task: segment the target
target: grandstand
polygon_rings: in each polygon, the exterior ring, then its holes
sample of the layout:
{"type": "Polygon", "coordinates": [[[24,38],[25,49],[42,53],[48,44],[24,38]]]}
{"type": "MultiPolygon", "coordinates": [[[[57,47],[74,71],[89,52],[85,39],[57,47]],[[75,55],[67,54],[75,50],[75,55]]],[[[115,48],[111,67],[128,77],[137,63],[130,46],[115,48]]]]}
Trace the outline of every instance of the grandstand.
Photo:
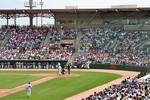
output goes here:
{"type": "MultiPolygon", "coordinates": [[[[94,68],[101,69],[99,68],[110,69],[128,70],[135,71],[139,71],[146,74],[150,72],[150,18],[149,11],[150,13],[150,8],[110,8],[108,9],[44,9],[24,10],[20,9],[16,10],[0,10],[0,14],[6,15],[6,18],[14,14],[20,14],[19,17],[22,14],[26,16],[32,13],[33,15],[41,13],[45,14],[49,14],[54,17],[55,21],[55,25],[51,26],[46,26],[36,27],[31,25],[29,26],[9,26],[8,24],[0,29],[0,39],[1,43],[0,54],[0,68],[3,69],[51,69],[56,68],[57,62],[61,62],[64,67],[69,60],[72,63],[74,68],[88,68],[90,63],[90,68],[94,68]],[[107,67],[100,67],[104,65],[107,67]]],[[[135,85],[137,81],[128,78],[123,85],[115,85],[111,86],[105,90],[94,94],[87,98],[86,100],[96,100],[99,98],[103,100],[106,96],[110,97],[110,100],[118,99],[118,100],[124,97],[129,98],[135,98],[139,96],[141,97],[137,99],[144,99],[143,95],[147,98],[149,98],[149,92],[147,92],[147,88],[142,91],[142,87],[143,88],[150,85],[147,83],[140,83],[135,85]],[[132,88],[133,87],[137,94],[127,95],[128,92],[135,92],[133,91],[128,91],[127,87],[128,88],[132,88]],[[139,95],[136,89],[140,88],[139,95]],[[125,94],[121,94],[120,91],[124,93],[125,94]]],[[[145,78],[149,78],[149,76],[145,78]]]]}
{"type": "MultiPolygon", "coordinates": [[[[144,81],[142,82],[137,81],[137,77],[133,79],[129,77],[130,78],[128,78],[124,80],[123,80],[121,84],[114,84],[110,86],[109,87],[104,89],[103,91],[95,92],[89,96],[84,99],[84,98],[81,100],[145,100],[143,99],[148,100],[150,99],[149,91],[148,87],[150,86],[149,81],[149,80],[145,82],[144,81]]],[[[143,75],[142,77],[140,74],[144,74],[142,73],[139,74],[139,77],[140,75],[143,79],[143,75]]]]}
{"type": "Polygon", "coordinates": [[[40,9],[28,10],[0,10],[0,13],[4,15],[23,14],[23,12],[36,14],[42,12],[46,14],[51,13],[49,14],[54,15],[55,21],[55,26],[31,27],[33,26],[27,27],[22,27],[18,26],[7,28],[9,27],[3,27],[1,30],[2,39],[1,40],[1,52],[0,56],[2,60],[22,60],[20,59],[29,60],[67,60],[71,59],[77,68],[81,68],[81,66],[86,68],[86,62],[90,60],[90,63],[108,64],[125,65],[140,66],[144,66],[149,67],[150,65],[149,56],[150,58],[150,39],[149,41],[150,36],[149,32],[150,26],[148,13],[150,8],[110,8],[108,9],[46,9],[38,10],[40,9]]]}

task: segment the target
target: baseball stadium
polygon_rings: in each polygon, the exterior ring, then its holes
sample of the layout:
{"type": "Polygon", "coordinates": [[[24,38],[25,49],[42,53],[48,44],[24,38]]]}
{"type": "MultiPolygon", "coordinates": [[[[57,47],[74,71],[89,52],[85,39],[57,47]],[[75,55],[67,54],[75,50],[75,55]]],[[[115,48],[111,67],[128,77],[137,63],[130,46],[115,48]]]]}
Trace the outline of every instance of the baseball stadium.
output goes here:
{"type": "MultiPolygon", "coordinates": [[[[63,9],[33,9],[37,4],[32,0],[28,0],[30,1],[24,4],[31,9],[0,9],[0,19],[6,19],[6,24],[2,25],[0,29],[0,100],[150,100],[150,9],[149,7],[123,6],[113,6],[110,8],[92,8],[86,9],[74,7],[70,7],[63,9]],[[16,19],[24,17],[29,18],[29,25],[18,25],[16,19]],[[54,18],[54,24],[42,24],[42,18],[54,18]],[[34,25],[33,20],[37,17],[41,17],[41,26],[34,25]],[[14,18],[14,24],[9,26],[9,20],[14,18]]],[[[42,8],[42,0],[41,1],[41,8],[42,8]]]]}

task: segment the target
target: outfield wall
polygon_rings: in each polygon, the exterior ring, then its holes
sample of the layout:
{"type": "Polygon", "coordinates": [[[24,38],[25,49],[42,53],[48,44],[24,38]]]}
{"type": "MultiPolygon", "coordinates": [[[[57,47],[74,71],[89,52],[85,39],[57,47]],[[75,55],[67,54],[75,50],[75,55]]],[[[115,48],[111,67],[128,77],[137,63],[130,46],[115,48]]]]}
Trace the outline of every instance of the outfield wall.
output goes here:
{"type": "Polygon", "coordinates": [[[108,69],[121,70],[133,71],[142,72],[146,72],[150,73],[150,66],[149,68],[145,67],[134,66],[124,65],[118,65],[104,64],[90,64],[90,68],[93,69],[108,69]]]}
{"type": "MultiPolygon", "coordinates": [[[[41,69],[47,68],[47,67],[43,67],[49,65],[53,65],[55,66],[58,62],[62,63],[60,64],[65,67],[67,62],[67,60],[0,60],[0,69],[11,68],[15,68],[13,69],[20,68],[24,68],[25,65],[25,68],[29,68],[34,69],[36,65],[36,68],[41,69]]],[[[103,64],[90,64],[90,69],[107,69],[122,70],[133,71],[142,72],[146,72],[150,73],[150,66],[149,68],[147,67],[134,66],[124,65],[119,65],[103,64]]],[[[48,67],[48,69],[49,68],[51,67],[48,67]]]]}

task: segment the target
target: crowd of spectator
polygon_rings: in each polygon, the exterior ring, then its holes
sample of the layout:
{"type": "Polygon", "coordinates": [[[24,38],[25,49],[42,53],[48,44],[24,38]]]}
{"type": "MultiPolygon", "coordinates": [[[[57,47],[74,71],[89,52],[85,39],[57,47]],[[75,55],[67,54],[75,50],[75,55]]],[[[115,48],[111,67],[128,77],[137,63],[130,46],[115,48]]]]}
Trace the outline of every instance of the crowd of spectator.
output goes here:
{"type": "Polygon", "coordinates": [[[74,47],[71,45],[66,45],[62,46],[61,44],[61,40],[65,40],[63,39],[70,40],[74,40],[76,37],[77,32],[75,30],[71,29],[57,28],[53,28],[50,36],[50,40],[48,48],[49,52],[49,56],[48,54],[47,59],[54,60],[69,60],[74,51],[74,47]]]}
{"type": "MultiPolygon", "coordinates": [[[[21,59],[32,60],[40,60],[44,59],[55,60],[66,60],[70,59],[71,55],[73,54],[74,48],[72,45],[66,45],[62,46],[61,44],[61,40],[65,39],[69,39],[74,40],[76,37],[77,32],[73,29],[58,28],[52,27],[32,27],[24,26],[22,27],[19,26],[15,27],[9,28],[9,34],[10,34],[9,38],[4,46],[1,50],[0,57],[0,59],[7,60],[21,59]],[[48,46],[41,46],[41,44],[46,38],[49,31],[50,35],[48,43],[48,46]]],[[[4,30],[0,31],[0,32],[3,36],[1,37],[4,37],[6,33],[6,31],[4,30]]]]}
{"type": "Polygon", "coordinates": [[[0,41],[3,41],[7,33],[7,29],[3,28],[0,28],[0,41]]]}
{"type": "Polygon", "coordinates": [[[44,27],[38,27],[40,28],[36,27],[29,27],[23,26],[25,27],[19,27],[13,28],[9,30],[10,37],[1,51],[0,56],[0,58],[5,60],[22,59],[30,59],[30,56],[34,55],[32,54],[35,50],[39,50],[38,51],[39,54],[40,44],[45,39],[48,32],[48,29],[44,27]],[[17,58],[18,54],[20,54],[20,57],[17,58]]]}
{"type": "Polygon", "coordinates": [[[119,28],[112,29],[108,28],[88,28],[90,29],[86,29],[83,31],[84,33],[81,39],[81,48],[78,49],[78,53],[75,61],[77,63],[83,64],[82,63],[89,60],[93,62],[91,63],[97,63],[104,64],[108,63],[112,64],[127,65],[146,66],[150,66],[150,32],[148,31],[133,31],[129,32],[119,28]]]}
{"type": "Polygon", "coordinates": [[[94,94],[92,94],[87,97],[82,99],[83,100],[150,100],[150,80],[149,80],[145,82],[139,82],[136,80],[140,77],[139,76],[143,77],[143,75],[146,75],[142,73],[142,76],[140,75],[137,76],[139,77],[131,78],[130,77],[124,80],[123,80],[121,84],[117,84],[109,86],[109,87],[104,89],[104,90],[98,92],[94,92],[94,94]]]}
{"type": "MultiPolygon", "coordinates": [[[[75,59],[75,64],[76,66],[80,65],[81,66],[86,65],[85,63],[88,62],[87,64],[92,63],[97,63],[104,64],[108,63],[112,64],[127,65],[150,66],[150,35],[149,31],[126,31],[120,28],[113,28],[115,29],[107,28],[88,28],[83,30],[83,35],[81,38],[81,46],[80,48],[76,48],[77,50],[77,55],[75,59]]],[[[1,51],[0,55],[0,59],[7,60],[20,59],[39,60],[43,59],[56,60],[69,60],[75,49],[72,45],[64,45],[62,46],[61,42],[64,38],[65,40],[70,39],[68,40],[73,39],[72,40],[76,39],[77,33],[74,29],[70,29],[50,27],[32,27],[22,26],[24,27],[17,26],[19,27],[12,28],[11,27],[9,31],[10,37],[1,51]],[[45,40],[48,33],[49,31],[50,33],[49,42],[48,40],[47,46],[41,46],[41,42],[45,40]]],[[[8,30],[5,29],[1,30],[3,29],[0,30],[1,38],[4,38],[8,30]]]]}

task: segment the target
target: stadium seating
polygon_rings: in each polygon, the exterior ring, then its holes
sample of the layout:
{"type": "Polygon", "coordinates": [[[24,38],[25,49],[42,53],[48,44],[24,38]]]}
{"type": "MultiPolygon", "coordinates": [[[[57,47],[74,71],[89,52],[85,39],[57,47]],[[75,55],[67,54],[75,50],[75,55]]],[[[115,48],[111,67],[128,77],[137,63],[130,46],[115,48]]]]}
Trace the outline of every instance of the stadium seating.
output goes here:
{"type": "Polygon", "coordinates": [[[149,37],[150,39],[150,35],[149,31],[126,31],[120,28],[113,28],[115,29],[107,28],[87,28],[83,30],[84,33],[81,40],[81,47],[78,51],[77,57],[75,58],[75,62],[82,61],[81,64],[82,66],[82,62],[90,60],[93,63],[97,63],[104,64],[108,63],[110,64],[127,65],[146,66],[150,66],[150,42],[149,37]]]}
{"type": "MultiPolygon", "coordinates": [[[[145,82],[141,82],[137,81],[138,79],[137,77],[132,79],[133,78],[128,77],[130,78],[128,78],[124,80],[123,80],[121,84],[114,84],[103,90],[98,92],[94,92],[94,94],[91,94],[91,95],[87,97],[82,99],[83,100],[149,100],[150,98],[150,80],[145,82]]],[[[143,77],[145,76],[137,75],[143,77]]],[[[144,74],[142,73],[142,75],[146,75],[144,74]]]]}
{"type": "MultiPolygon", "coordinates": [[[[74,65],[78,67],[79,68],[83,68],[90,63],[92,63],[107,64],[105,63],[120,65],[129,65],[144,66],[149,67],[150,65],[150,40],[149,42],[150,35],[149,31],[126,31],[121,28],[85,28],[82,33],[80,43],[80,47],[75,49],[77,50],[76,55],[74,61],[74,65]]],[[[44,59],[55,60],[69,60],[73,54],[74,48],[73,46],[64,46],[64,48],[61,44],[61,41],[65,39],[65,40],[70,39],[75,40],[77,37],[77,32],[73,29],[58,28],[52,27],[32,27],[22,26],[24,27],[17,26],[19,27],[9,29],[10,35],[10,39],[9,37],[5,45],[4,46],[1,50],[0,57],[0,59],[5,60],[23,59],[30,60],[40,60],[44,59]],[[47,44],[43,45],[42,45],[45,40],[47,44]],[[46,38],[48,38],[47,42],[46,38]]],[[[2,29],[4,30],[1,30],[2,38],[4,38],[6,33],[6,29],[2,29]]]]}

